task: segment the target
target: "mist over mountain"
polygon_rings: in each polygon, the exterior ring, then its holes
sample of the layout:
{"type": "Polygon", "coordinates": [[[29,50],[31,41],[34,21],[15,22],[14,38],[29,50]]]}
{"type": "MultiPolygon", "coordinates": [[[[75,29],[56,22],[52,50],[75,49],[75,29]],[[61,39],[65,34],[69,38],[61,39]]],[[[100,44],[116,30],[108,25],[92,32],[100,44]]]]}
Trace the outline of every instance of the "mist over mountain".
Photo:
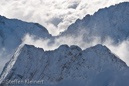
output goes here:
{"type": "Polygon", "coordinates": [[[10,59],[10,56],[12,56],[12,52],[13,54],[16,49],[23,41],[24,36],[28,34],[31,35],[36,36],[33,38],[37,39],[35,38],[42,38],[46,39],[51,37],[51,36],[48,32],[45,27],[42,26],[37,23],[29,23],[25,22],[15,19],[8,19],[2,16],[0,16],[0,70],[2,70],[2,66],[4,66],[4,65],[7,60],[4,59],[10,59]]]}
{"type": "MultiPolygon", "coordinates": [[[[87,15],[81,20],[79,19],[74,23],[68,27],[68,30],[67,30],[60,35],[59,38],[68,37],[73,37],[71,38],[75,41],[74,43],[84,49],[91,46],[98,44],[102,44],[107,46],[111,51],[117,55],[122,59],[128,64],[129,64],[129,56],[128,58],[129,48],[129,40],[128,42],[129,36],[129,4],[128,2],[124,2],[108,8],[101,9],[93,15],[87,15]],[[80,41],[81,39],[81,43],[80,41]],[[128,53],[126,53],[127,51],[128,53]],[[122,53],[124,54],[121,54],[122,53]]],[[[66,41],[67,43],[67,38],[66,41]]]]}
{"type": "MultiPolygon", "coordinates": [[[[1,86],[8,86],[6,83],[5,80],[27,80],[25,79],[32,80],[44,80],[44,86],[97,86],[125,86],[129,84],[129,69],[127,65],[129,65],[129,59],[128,55],[129,51],[129,43],[128,39],[129,35],[129,2],[125,2],[110,7],[101,9],[97,12],[92,15],[86,15],[83,19],[79,19],[74,23],[68,27],[66,31],[61,33],[57,36],[51,36],[45,27],[37,23],[30,23],[22,21],[15,19],[8,19],[0,15],[0,60],[0,68],[2,69],[4,63],[11,59],[5,66],[1,74],[0,79],[1,86]]],[[[70,8],[77,8],[79,4],[75,3],[77,5],[71,6],[70,4],[70,8]]],[[[20,86],[26,86],[24,82],[20,86]]],[[[11,86],[18,86],[13,84],[14,85],[8,85],[11,86]]],[[[59,25],[56,22],[55,25],[59,25]]],[[[26,85],[31,86],[33,85],[26,85]]],[[[57,20],[59,19],[54,19],[57,20]]]]}
{"type": "Polygon", "coordinates": [[[113,42],[120,42],[127,39],[129,35],[129,30],[128,26],[129,26],[128,24],[129,20],[129,3],[127,2],[123,2],[125,3],[121,3],[114,6],[112,6],[108,8],[101,9],[93,15],[86,15],[82,20],[78,19],[75,23],[69,26],[67,31],[64,32],[60,35],[67,35],[72,36],[70,35],[77,37],[75,36],[79,36],[81,33],[83,36],[84,41],[89,41],[90,43],[90,39],[91,40],[96,37],[100,38],[100,39],[102,42],[106,40],[107,37],[109,37],[115,41],[113,42]],[[89,40],[88,39],[89,37],[89,40]]]}
{"type": "Polygon", "coordinates": [[[0,16],[0,40],[1,38],[0,47],[8,48],[7,49],[7,50],[12,49],[13,49],[21,44],[22,40],[23,37],[27,34],[33,35],[41,38],[50,38],[51,36],[48,32],[45,27],[42,26],[37,23],[29,23],[14,19],[8,19],[2,16],[0,16]]]}

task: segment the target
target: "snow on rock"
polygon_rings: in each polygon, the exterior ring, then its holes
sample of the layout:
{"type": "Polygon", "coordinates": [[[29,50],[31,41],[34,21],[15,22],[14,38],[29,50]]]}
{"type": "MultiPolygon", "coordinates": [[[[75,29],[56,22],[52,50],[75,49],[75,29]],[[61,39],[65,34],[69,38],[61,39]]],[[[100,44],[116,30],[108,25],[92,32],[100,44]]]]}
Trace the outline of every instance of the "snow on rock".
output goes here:
{"type": "MultiPolygon", "coordinates": [[[[103,46],[99,44],[99,45],[94,46],[82,51],[78,46],[74,46],[62,45],[57,49],[52,51],[44,51],[44,50],[40,48],[36,48],[32,45],[28,45],[20,46],[14,54],[10,61],[7,63],[1,75],[0,80],[0,82],[3,84],[0,86],[8,86],[7,84],[3,83],[2,82],[8,80],[13,80],[17,79],[19,80],[23,80],[23,81],[27,79],[32,80],[44,80],[44,86],[126,86],[129,82],[129,73],[128,75],[129,69],[125,63],[113,54],[111,52],[106,46],[103,46]]],[[[19,86],[31,86],[33,85],[23,83],[19,86]]],[[[15,84],[11,85],[8,85],[11,86],[18,86],[15,84]]],[[[37,86],[36,84],[32,86],[37,86]]]]}
{"type": "Polygon", "coordinates": [[[3,65],[4,67],[5,62],[7,62],[10,58],[8,57],[12,56],[12,55],[18,46],[23,42],[23,38],[27,35],[34,36],[36,40],[36,38],[41,38],[46,39],[51,37],[51,36],[48,32],[45,27],[42,26],[37,23],[30,23],[22,21],[15,19],[8,19],[2,16],[0,16],[0,64],[1,62],[0,67],[0,72],[1,72],[3,65]]]}
{"type": "Polygon", "coordinates": [[[2,46],[1,50],[3,48],[4,48],[8,51],[10,51],[15,49],[21,44],[23,37],[27,34],[32,35],[43,38],[47,38],[51,37],[51,36],[46,29],[47,28],[45,28],[37,23],[29,23],[25,22],[15,19],[8,19],[2,16],[0,16],[0,46],[2,46]]]}
{"type": "Polygon", "coordinates": [[[111,6],[108,8],[101,9],[97,12],[93,14],[95,15],[87,15],[81,20],[79,19],[73,24],[68,27],[68,30],[67,30],[60,35],[65,36],[71,36],[71,35],[75,37],[80,36],[80,34],[81,34],[84,41],[89,42],[95,40],[97,38],[98,38],[103,42],[109,37],[115,41],[113,42],[120,42],[127,39],[129,36],[129,23],[128,25],[129,21],[129,2],[124,2],[113,6],[111,6]]]}

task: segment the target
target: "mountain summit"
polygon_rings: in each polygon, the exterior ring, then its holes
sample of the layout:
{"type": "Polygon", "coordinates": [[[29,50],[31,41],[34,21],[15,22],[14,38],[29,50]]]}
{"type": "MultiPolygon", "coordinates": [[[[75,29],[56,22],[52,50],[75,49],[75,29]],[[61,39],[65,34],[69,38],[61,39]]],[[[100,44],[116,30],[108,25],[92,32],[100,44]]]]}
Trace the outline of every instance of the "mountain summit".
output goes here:
{"type": "Polygon", "coordinates": [[[22,40],[26,34],[32,35],[43,38],[48,38],[52,36],[48,33],[48,32],[45,27],[42,26],[37,23],[29,23],[25,22],[15,19],[8,19],[2,16],[0,16],[0,45],[1,49],[4,48],[9,51],[17,48],[22,42],[22,40]]]}
{"type": "MultiPolygon", "coordinates": [[[[43,49],[37,48],[31,45],[23,45],[25,46],[20,46],[14,54],[10,61],[7,63],[2,73],[0,78],[1,86],[8,86],[5,81],[8,80],[12,80],[12,81],[16,79],[25,81],[26,79],[31,80],[43,80],[44,82],[44,86],[94,86],[106,86],[104,85],[111,86],[125,86],[125,84],[129,84],[129,73],[128,75],[129,69],[125,63],[110,52],[110,51],[107,47],[100,45],[98,45],[94,46],[82,51],[78,46],[71,46],[63,45],[61,46],[57,49],[53,51],[44,51],[43,49]]],[[[18,85],[12,84],[8,85],[11,86],[16,86],[18,85]]],[[[25,86],[25,82],[24,84],[23,82],[20,86],[25,86]]],[[[27,84],[26,83],[27,86],[31,86],[33,85],[27,84]]],[[[32,86],[36,86],[38,85],[34,85],[32,86]]]]}
{"type": "Polygon", "coordinates": [[[23,38],[27,35],[34,36],[38,38],[48,38],[52,37],[48,32],[46,28],[42,26],[37,23],[30,23],[22,21],[15,19],[8,19],[2,16],[0,16],[0,64],[1,62],[0,67],[0,73],[2,69],[2,68],[9,58],[10,60],[10,56],[12,56],[12,55],[19,45],[23,42],[23,38]]]}
{"type": "Polygon", "coordinates": [[[100,42],[104,42],[109,36],[114,42],[118,42],[117,43],[125,40],[128,39],[129,35],[129,23],[128,25],[129,21],[129,2],[123,2],[125,3],[121,3],[114,6],[112,6],[108,8],[101,9],[97,12],[93,14],[95,15],[86,15],[82,20],[78,19],[75,23],[69,26],[68,30],[67,30],[61,34],[63,36],[68,35],[66,36],[71,36],[76,37],[82,35],[82,39],[86,42],[89,42],[95,40],[95,38],[98,38],[102,41],[100,42]]]}

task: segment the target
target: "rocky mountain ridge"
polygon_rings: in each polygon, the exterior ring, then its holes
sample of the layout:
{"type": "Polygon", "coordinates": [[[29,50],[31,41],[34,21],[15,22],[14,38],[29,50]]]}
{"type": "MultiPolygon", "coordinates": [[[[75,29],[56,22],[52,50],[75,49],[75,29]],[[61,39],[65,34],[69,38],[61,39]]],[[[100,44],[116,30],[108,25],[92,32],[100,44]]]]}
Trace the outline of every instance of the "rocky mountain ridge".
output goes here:
{"type": "MultiPolygon", "coordinates": [[[[17,79],[19,80],[23,80],[27,79],[32,80],[44,80],[44,86],[67,86],[65,85],[71,86],[73,85],[78,86],[96,86],[96,84],[100,86],[105,86],[103,85],[112,86],[120,86],[125,84],[123,83],[128,83],[129,77],[128,73],[129,69],[125,63],[113,54],[110,51],[107,47],[101,45],[97,45],[95,46],[82,51],[78,46],[71,46],[63,45],[61,46],[57,49],[53,51],[44,51],[43,49],[39,48],[35,48],[34,46],[30,45],[23,45],[25,46],[20,46],[14,54],[10,61],[7,63],[1,75],[0,81],[13,80],[17,79]],[[74,82],[76,82],[76,85],[75,84],[74,82]]],[[[8,86],[7,84],[3,83],[2,86],[8,86]]],[[[8,85],[10,86],[18,86],[13,84],[14,85],[8,85]]],[[[25,86],[25,84],[21,84],[21,86],[25,86]]],[[[28,85],[26,86],[30,86],[32,85],[28,85]]]]}

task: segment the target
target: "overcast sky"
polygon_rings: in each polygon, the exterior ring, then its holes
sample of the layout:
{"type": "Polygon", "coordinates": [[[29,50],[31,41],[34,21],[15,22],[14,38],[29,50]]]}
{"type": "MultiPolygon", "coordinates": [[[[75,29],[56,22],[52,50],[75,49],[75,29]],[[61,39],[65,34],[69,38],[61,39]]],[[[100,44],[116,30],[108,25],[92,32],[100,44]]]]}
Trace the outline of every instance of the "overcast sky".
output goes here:
{"type": "Polygon", "coordinates": [[[129,0],[0,0],[0,15],[6,16],[8,18],[15,18],[20,19],[26,21],[32,22],[36,22],[41,24],[48,29],[49,33],[53,34],[51,35],[56,35],[60,32],[66,30],[69,25],[79,18],[81,19],[82,18],[87,14],[92,14],[100,8],[107,7],[111,5],[113,5],[117,3],[125,1],[129,1],[129,0]]]}

